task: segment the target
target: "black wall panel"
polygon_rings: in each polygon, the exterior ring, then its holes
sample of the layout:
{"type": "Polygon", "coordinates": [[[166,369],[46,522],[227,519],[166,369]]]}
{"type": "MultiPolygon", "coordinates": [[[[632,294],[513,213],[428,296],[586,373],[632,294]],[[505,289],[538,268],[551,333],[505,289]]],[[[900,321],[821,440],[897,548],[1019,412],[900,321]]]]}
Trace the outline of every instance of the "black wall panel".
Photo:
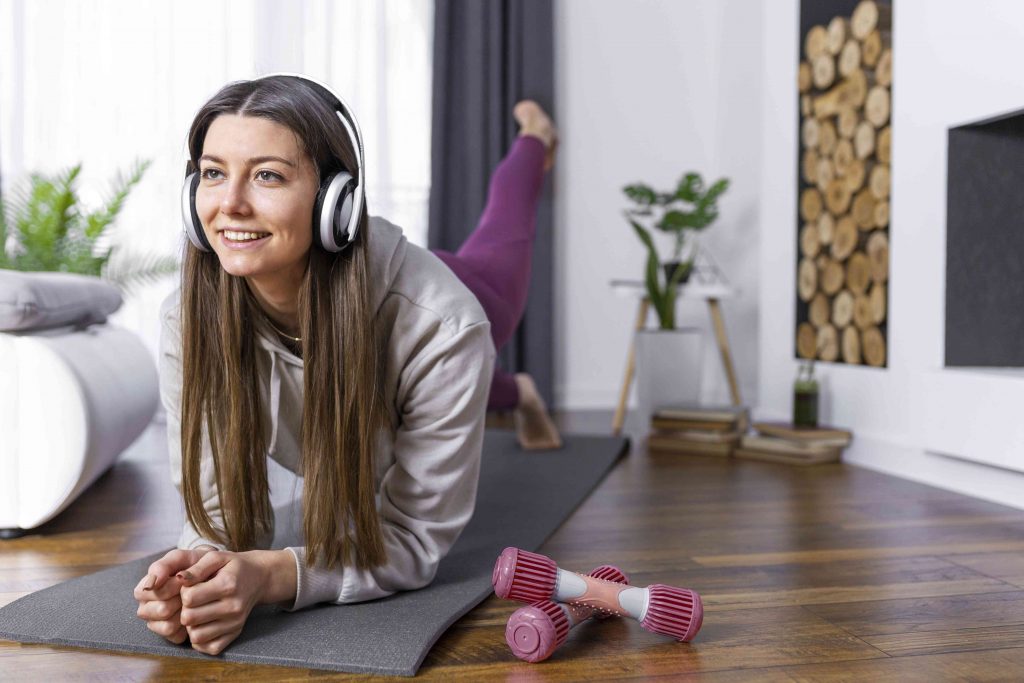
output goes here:
{"type": "Polygon", "coordinates": [[[1024,111],[995,119],[950,129],[948,139],[945,362],[947,366],[981,366],[1024,367],[1024,111]]]}

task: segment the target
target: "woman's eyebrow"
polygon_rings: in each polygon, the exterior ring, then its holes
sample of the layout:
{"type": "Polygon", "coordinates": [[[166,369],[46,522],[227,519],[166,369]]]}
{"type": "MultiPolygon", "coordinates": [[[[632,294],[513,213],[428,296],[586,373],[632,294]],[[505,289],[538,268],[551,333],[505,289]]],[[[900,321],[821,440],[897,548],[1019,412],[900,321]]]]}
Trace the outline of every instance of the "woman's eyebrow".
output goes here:
{"type": "MultiPolygon", "coordinates": [[[[296,164],[289,160],[281,157],[273,156],[262,156],[258,157],[250,158],[247,163],[251,165],[273,161],[282,163],[292,167],[296,167],[296,164]]],[[[215,163],[222,164],[226,163],[220,158],[209,154],[205,154],[200,157],[200,161],[206,160],[215,163]]]]}

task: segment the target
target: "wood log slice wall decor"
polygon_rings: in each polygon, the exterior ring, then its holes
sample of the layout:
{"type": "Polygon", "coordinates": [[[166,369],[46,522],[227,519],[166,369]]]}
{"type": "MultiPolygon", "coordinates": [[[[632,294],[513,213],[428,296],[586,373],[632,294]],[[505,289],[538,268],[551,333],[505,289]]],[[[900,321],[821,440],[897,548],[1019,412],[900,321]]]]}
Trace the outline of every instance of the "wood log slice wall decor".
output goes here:
{"type": "Polygon", "coordinates": [[[801,54],[798,72],[799,122],[798,180],[796,357],[885,368],[887,361],[887,329],[891,187],[892,41],[892,0],[803,0],[801,4],[801,54]]]}

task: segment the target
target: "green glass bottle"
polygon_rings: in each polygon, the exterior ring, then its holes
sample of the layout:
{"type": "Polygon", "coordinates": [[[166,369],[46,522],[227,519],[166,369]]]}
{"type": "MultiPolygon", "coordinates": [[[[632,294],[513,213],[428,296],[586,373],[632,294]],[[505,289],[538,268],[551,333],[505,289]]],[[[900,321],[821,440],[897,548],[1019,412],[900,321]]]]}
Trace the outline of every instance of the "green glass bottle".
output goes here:
{"type": "Polygon", "coordinates": [[[794,384],[793,423],[795,427],[817,427],[818,421],[819,386],[817,381],[814,377],[814,364],[812,360],[802,364],[799,368],[797,378],[794,384]]]}

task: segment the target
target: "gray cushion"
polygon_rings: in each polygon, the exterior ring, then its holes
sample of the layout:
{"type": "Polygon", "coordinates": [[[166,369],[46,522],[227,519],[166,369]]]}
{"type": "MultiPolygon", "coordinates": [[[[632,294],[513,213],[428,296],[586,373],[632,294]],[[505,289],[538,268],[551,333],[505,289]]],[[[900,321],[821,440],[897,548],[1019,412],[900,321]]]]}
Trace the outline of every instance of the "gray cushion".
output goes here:
{"type": "Polygon", "coordinates": [[[108,316],[117,310],[122,304],[122,295],[117,287],[96,277],[83,275],[54,272],[24,272],[0,269],[0,332],[24,331],[72,325],[85,325],[104,322],[108,316]]]}

